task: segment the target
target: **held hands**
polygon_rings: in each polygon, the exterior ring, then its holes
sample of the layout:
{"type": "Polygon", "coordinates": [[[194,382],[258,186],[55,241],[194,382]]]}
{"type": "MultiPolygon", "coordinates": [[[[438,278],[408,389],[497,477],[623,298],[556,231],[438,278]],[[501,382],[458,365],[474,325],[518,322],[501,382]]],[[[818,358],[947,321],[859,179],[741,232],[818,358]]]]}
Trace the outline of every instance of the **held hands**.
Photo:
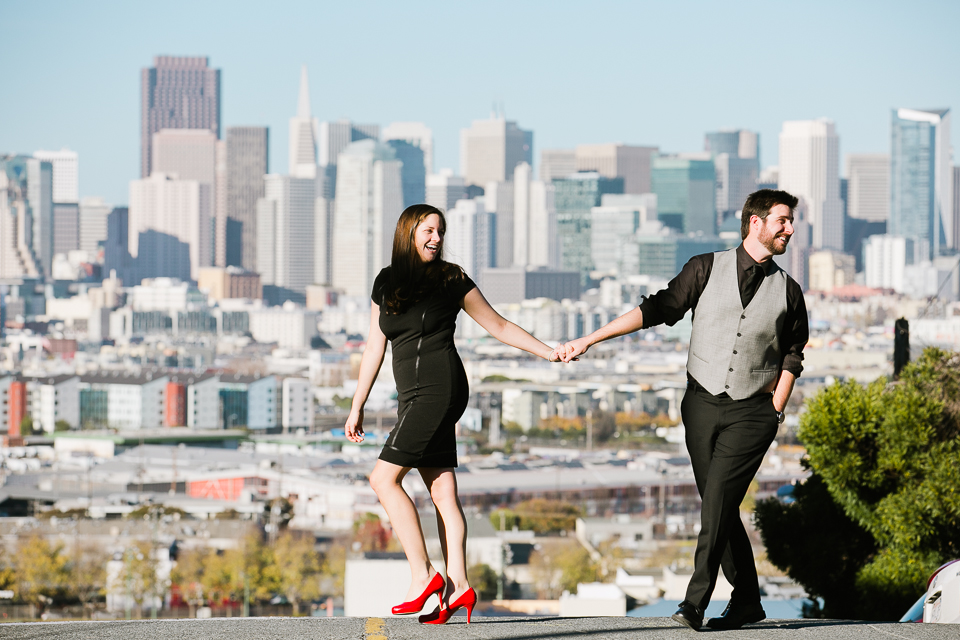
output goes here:
{"type": "Polygon", "coordinates": [[[362,427],[364,414],[363,409],[355,410],[352,409],[345,424],[345,434],[348,440],[355,443],[361,443],[364,439],[364,432],[362,427]]]}
{"type": "Polygon", "coordinates": [[[585,338],[580,338],[556,347],[562,361],[566,363],[578,360],[578,357],[587,351],[590,345],[585,338]]]}

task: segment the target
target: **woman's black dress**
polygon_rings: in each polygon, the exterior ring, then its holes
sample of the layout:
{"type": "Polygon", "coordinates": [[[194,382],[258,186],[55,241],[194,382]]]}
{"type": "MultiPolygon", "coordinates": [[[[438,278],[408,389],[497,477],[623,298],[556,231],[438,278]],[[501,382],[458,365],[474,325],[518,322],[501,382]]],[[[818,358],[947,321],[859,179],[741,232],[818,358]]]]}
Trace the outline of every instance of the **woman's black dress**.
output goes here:
{"type": "Polygon", "coordinates": [[[401,314],[388,314],[383,307],[383,288],[389,285],[388,266],[378,274],[373,287],[372,300],[380,306],[379,326],[392,345],[393,368],[398,394],[398,422],[388,437],[379,458],[399,466],[444,468],[457,466],[455,426],[467,406],[469,391],[465,371],[454,344],[456,321],[463,297],[476,286],[467,276],[444,292],[437,292],[413,305],[401,314]]]}

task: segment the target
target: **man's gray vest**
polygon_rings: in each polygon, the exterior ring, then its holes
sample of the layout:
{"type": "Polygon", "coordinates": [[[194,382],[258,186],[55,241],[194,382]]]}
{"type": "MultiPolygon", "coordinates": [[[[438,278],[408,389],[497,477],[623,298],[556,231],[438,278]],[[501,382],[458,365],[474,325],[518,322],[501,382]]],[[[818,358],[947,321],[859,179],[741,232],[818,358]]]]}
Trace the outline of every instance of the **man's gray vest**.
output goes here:
{"type": "Polygon", "coordinates": [[[778,377],[782,360],[779,343],[779,338],[787,311],[787,275],[774,263],[746,309],[742,306],[738,282],[736,249],[714,253],[714,263],[706,286],[701,294],[695,311],[687,367],[689,374],[711,394],[718,395],[725,392],[735,400],[744,399],[754,395],[770,385],[778,377]]]}

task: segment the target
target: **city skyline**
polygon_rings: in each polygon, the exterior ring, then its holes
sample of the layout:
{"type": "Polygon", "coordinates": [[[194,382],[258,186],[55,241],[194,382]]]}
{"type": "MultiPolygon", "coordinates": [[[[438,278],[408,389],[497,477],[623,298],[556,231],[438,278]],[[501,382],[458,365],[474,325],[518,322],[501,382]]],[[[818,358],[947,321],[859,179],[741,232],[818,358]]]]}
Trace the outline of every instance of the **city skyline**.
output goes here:
{"type": "MultiPolygon", "coordinates": [[[[322,121],[348,119],[385,125],[399,121],[423,121],[434,133],[434,171],[447,167],[459,170],[459,131],[487,116],[493,103],[505,106],[507,118],[535,134],[534,162],[539,164],[540,150],[616,142],[656,146],[666,153],[701,150],[704,132],[731,127],[760,133],[762,166],[776,164],[778,134],[783,121],[826,117],[837,123],[841,160],[851,153],[890,152],[890,108],[955,108],[960,102],[960,87],[948,81],[960,47],[948,32],[960,8],[944,2],[927,2],[928,8],[908,15],[895,14],[892,6],[810,4],[802,15],[756,2],[725,9],[707,5],[692,13],[686,8],[611,3],[590,15],[574,4],[484,5],[485,11],[431,4],[392,6],[304,6],[298,22],[230,10],[227,28],[209,29],[222,20],[229,5],[213,3],[191,8],[192,22],[180,23],[176,3],[145,25],[136,7],[110,3],[81,7],[58,3],[56,10],[10,4],[0,9],[2,34],[13,50],[31,50],[29,42],[49,42],[19,64],[18,83],[0,88],[0,122],[17,124],[0,129],[0,147],[10,153],[67,148],[80,154],[80,196],[101,196],[112,203],[126,203],[129,181],[140,174],[140,73],[159,55],[206,55],[212,68],[221,70],[222,126],[270,126],[271,171],[288,174],[287,123],[298,107],[298,78],[304,64],[310,73],[312,115],[322,121]],[[509,46],[476,48],[462,25],[473,25],[469,33],[492,33],[509,46]],[[327,24],[364,24],[363,30],[322,28],[327,24]],[[746,82],[720,82],[739,67],[746,82]],[[367,47],[355,47],[358,34],[366,34],[367,47]],[[252,37],[266,46],[249,47],[252,37]],[[929,22],[930,9],[941,18],[929,22]]],[[[950,136],[956,148],[960,129],[950,136]]]]}

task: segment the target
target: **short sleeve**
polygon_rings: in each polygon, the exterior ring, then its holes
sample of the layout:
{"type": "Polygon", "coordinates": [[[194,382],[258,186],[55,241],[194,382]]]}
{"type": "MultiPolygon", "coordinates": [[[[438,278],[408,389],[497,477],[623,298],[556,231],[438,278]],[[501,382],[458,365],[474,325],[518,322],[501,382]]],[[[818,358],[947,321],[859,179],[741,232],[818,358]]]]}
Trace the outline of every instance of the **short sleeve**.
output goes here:
{"type": "Polygon", "coordinates": [[[379,306],[382,306],[383,298],[383,291],[388,281],[388,267],[383,269],[382,269],[375,279],[372,289],[371,296],[372,301],[379,306]]]}
{"type": "Polygon", "coordinates": [[[469,276],[464,273],[462,279],[454,285],[452,292],[455,299],[459,302],[471,291],[476,287],[476,285],[469,276]]]}

